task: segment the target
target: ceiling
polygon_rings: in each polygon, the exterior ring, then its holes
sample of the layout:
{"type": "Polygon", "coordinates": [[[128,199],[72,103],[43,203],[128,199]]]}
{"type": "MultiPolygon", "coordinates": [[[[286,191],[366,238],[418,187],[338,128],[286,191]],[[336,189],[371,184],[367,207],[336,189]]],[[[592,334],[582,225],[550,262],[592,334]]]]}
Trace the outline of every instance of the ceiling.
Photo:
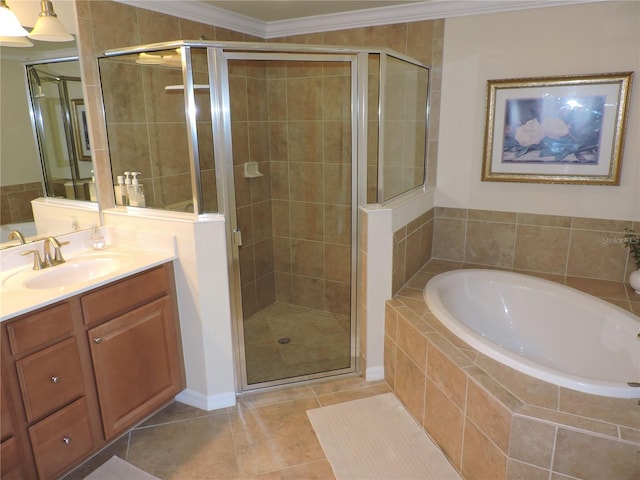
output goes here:
{"type": "Polygon", "coordinates": [[[330,0],[114,0],[119,2],[199,22],[218,26],[265,39],[361,27],[446,18],[465,15],[472,15],[604,1],[608,0],[346,0],[342,1],[330,0]]]}
{"type": "Polygon", "coordinates": [[[229,0],[225,1],[207,0],[199,0],[202,3],[265,22],[270,22],[315,16],[356,11],[414,3],[428,3],[415,0],[397,0],[393,1],[373,0],[340,1],[330,0],[245,0],[229,0]]]}

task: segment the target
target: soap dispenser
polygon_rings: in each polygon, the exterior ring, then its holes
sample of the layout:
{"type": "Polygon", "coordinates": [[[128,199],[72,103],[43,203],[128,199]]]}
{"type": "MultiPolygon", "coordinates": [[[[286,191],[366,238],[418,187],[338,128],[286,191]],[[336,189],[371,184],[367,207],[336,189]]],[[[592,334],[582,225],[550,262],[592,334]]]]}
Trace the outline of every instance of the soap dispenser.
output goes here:
{"type": "Polygon", "coordinates": [[[116,205],[120,205],[122,206],[127,205],[127,191],[125,183],[124,176],[120,175],[117,178],[117,185],[114,185],[114,189],[115,199],[116,205]]]}
{"type": "Polygon", "coordinates": [[[94,170],[91,170],[91,181],[88,185],[88,186],[90,201],[95,202],[97,202],[97,195],[95,181],[94,170]]]}
{"type": "Polygon", "coordinates": [[[146,206],[143,185],[139,182],[138,175],[142,174],[139,172],[132,172],[133,178],[129,196],[129,205],[133,206],[144,207],[146,206]]]}

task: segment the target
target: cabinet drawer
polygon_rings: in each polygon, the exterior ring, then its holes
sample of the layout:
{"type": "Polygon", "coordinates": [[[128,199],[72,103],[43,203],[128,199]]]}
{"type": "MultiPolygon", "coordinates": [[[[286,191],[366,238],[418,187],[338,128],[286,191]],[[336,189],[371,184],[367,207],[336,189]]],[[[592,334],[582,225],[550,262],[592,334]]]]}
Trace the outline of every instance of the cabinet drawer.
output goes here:
{"type": "Polygon", "coordinates": [[[170,292],[170,288],[167,267],[163,266],[115,283],[83,296],[81,300],[85,324],[90,325],[116,316],[170,292]]]}
{"type": "Polygon", "coordinates": [[[0,446],[0,477],[3,480],[23,480],[24,478],[18,454],[18,449],[16,439],[13,437],[3,442],[0,446]]]}
{"type": "Polygon", "coordinates": [[[95,449],[86,401],[84,397],[61,410],[30,427],[29,432],[37,468],[40,479],[48,479],[56,477],[95,449]]]}
{"type": "Polygon", "coordinates": [[[70,305],[66,302],[29,315],[19,320],[12,322],[7,325],[7,332],[12,354],[17,355],[44,344],[62,337],[72,332],[73,328],[70,305]]]}
{"type": "Polygon", "coordinates": [[[82,370],[80,366],[80,358],[75,338],[70,338],[15,362],[28,421],[32,422],[53,411],[80,396],[84,393],[82,370]]]}

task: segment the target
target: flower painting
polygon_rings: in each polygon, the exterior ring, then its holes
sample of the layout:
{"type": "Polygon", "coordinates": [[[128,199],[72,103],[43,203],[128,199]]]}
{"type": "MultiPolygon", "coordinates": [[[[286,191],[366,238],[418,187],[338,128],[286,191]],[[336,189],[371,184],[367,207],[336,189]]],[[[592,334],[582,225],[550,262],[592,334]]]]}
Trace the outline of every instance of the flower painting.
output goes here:
{"type": "Polygon", "coordinates": [[[487,129],[485,135],[485,151],[482,181],[525,181],[530,182],[619,184],[627,101],[630,93],[631,73],[561,78],[543,78],[520,80],[490,80],[487,103],[487,129]]]}

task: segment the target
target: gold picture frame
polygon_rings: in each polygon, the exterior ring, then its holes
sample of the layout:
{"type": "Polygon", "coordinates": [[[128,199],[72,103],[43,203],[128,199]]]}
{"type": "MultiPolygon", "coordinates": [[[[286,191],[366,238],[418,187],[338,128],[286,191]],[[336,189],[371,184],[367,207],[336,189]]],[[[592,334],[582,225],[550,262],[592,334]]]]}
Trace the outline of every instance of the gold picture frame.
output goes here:
{"type": "Polygon", "coordinates": [[[90,144],[86,110],[83,99],[71,99],[71,104],[72,108],[71,115],[72,129],[73,127],[74,146],[78,160],[85,161],[91,161],[91,148],[90,144]]]}
{"type": "Polygon", "coordinates": [[[619,185],[627,114],[633,72],[603,74],[515,79],[489,80],[487,88],[486,121],[482,175],[481,181],[525,182],[571,184],[619,185]]]}

